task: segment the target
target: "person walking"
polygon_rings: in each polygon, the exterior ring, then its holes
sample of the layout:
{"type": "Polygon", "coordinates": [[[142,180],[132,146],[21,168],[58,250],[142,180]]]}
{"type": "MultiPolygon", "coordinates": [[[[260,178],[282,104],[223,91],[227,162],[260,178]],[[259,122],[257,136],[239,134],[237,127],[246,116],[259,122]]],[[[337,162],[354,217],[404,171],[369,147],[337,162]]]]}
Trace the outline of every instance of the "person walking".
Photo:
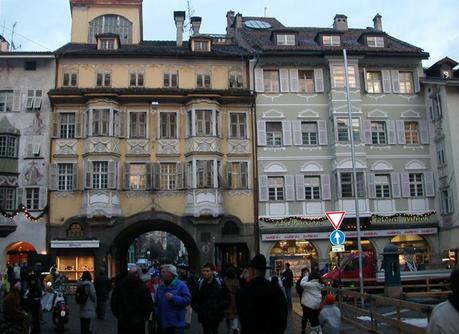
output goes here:
{"type": "Polygon", "coordinates": [[[198,320],[202,326],[204,334],[217,334],[219,325],[224,316],[224,312],[230,304],[230,297],[228,289],[220,278],[216,277],[213,264],[207,263],[202,267],[202,278],[199,280],[198,287],[194,296],[192,305],[198,316],[198,320]]]}
{"type": "Polygon", "coordinates": [[[281,278],[283,287],[284,287],[285,292],[287,300],[287,304],[289,309],[292,309],[292,298],[291,291],[294,283],[293,278],[293,273],[291,269],[290,270],[290,265],[287,261],[287,263],[285,263],[285,270],[282,274],[281,278]]]}
{"type": "Polygon", "coordinates": [[[94,286],[96,291],[97,301],[96,310],[97,318],[104,321],[105,317],[109,296],[112,286],[111,280],[106,276],[104,267],[99,270],[99,274],[96,278],[94,282],[94,286]]]}
{"type": "Polygon", "coordinates": [[[91,275],[89,271],[84,271],[82,275],[81,279],[77,284],[77,289],[82,288],[84,289],[84,292],[87,297],[85,302],[80,304],[80,318],[81,334],[87,334],[91,333],[90,327],[91,323],[91,319],[96,319],[96,305],[97,301],[96,292],[95,288],[93,284],[91,275]]]}
{"type": "Polygon", "coordinates": [[[246,282],[236,294],[236,302],[241,328],[241,334],[281,334],[286,330],[288,310],[286,298],[279,286],[273,284],[265,278],[267,266],[265,256],[261,254],[257,254],[250,262],[247,269],[247,275],[246,282]]]}
{"type": "MultiPolygon", "coordinates": [[[[302,280],[300,284],[303,289],[301,300],[302,310],[303,308],[303,314],[306,319],[306,325],[308,319],[311,326],[311,333],[320,333],[319,314],[322,298],[321,289],[322,291],[323,285],[319,282],[320,274],[318,271],[312,271],[308,278],[306,275],[302,280]]],[[[302,333],[305,333],[306,327],[302,328],[302,333]]]]}
{"type": "Polygon", "coordinates": [[[3,311],[3,302],[7,294],[9,293],[11,285],[8,279],[8,276],[5,272],[5,274],[1,275],[0,286],[0,313],[4,312],[3,311]]]}
{"type": "Polygon", "coordinates": [[[324,303],[321,310],[319,314],[319,321],[322,330],[322,334],[339,334],[341,327],[341,313],[340,309],[336,305],[336,298],[332,294],[328,294],[325,298],[324,303]]]}
{"type": "MultiPolygon", "coordinates": [[[[188,266],[184,264],[179,264],[177,267],[178,275],[178,277],[181,281],[185,282],[190,292],[191,296],[195,295],[196,285],[196,280],[189,270],[188,266]]],[[[189,328],[191,324],[192,316],[192,308],[189,304],[186,308],[185,324],[185,328],[189,328]]]]}
{"type": "Polygon", "coordinates": [[[191,302],[191,295],[187,286],[185,283],[178,279],[176,267],[171,264],[166,264],[161,266],[161,272],[162,284],[159,285],[157,289],[155,298],[157,315],[158,317],[161,334],[183,334],[185,326],[185,312],[186,308],[191,302]]]}
{"type": "Polygon", "coordinates": [[[234,266],[231,265],[226,268],[225,275],[223,281],[226,287],[228,288],[230,297],[230,303],[228,307],[224,312],[226,325],[226,334],[239,334],[239,324],[237,312],[236,301],[236,293],[240,288],[240,284],[239,280],[237,276],[236,269],[234,266]]]}
{"type": "Polygon", "coordinates": [[[35,273],[31,273],[28,277],[29,278],[28,285],[28,291],[27,296],[28,304],[30,312],[32,319],[32,329],[31,333],[40,333],[40,320],[41,302],[42,290],[41,285],[39,280],[36,276],[35,273]]]}
{"type": "MultiPolygon", "coordinates": [[[[301,303],[301,299],[303,292],[303,288],[301,287],[301,283],[302,279],[306,276],[308,277],[310,271],[308,267],[305,267],[301,269],[301,274],[297,281],[296,280],[295,288],[298,295],[300,299],[300,303],[301,303]]],[[[304,333],[307,325],[307,313],[306,315],[303,308],[301,323],[302,323],[302,333],[304,333]]]]}
{"type": "Polygon", "coordinates": [[[133,266],[130,270],[126,278],[122,279],[115,287],[112,293],[111,302],[111,308],[113,315],[117,318],[118,322],[117,326],[118,334],[124,334],[128,333],[133,334],[141,334],[145,333],[145,324],[152,310],[153,304],[151,296],[145,284],[140,278],[140,270],[137,266],[133,266]]]}

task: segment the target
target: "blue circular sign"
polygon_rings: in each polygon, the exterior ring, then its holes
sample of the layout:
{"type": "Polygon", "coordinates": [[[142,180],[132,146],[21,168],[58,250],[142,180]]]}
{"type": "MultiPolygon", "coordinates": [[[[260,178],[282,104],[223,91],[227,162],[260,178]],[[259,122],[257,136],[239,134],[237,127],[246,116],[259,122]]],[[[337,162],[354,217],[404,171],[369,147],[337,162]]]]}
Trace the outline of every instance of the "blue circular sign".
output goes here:
{"type": "Polygon", "coordinates": [[[334,230],[330,235],[330,242],[334,245],[343,245],[345,241],[345,234],[340,230],[334,230]]]}

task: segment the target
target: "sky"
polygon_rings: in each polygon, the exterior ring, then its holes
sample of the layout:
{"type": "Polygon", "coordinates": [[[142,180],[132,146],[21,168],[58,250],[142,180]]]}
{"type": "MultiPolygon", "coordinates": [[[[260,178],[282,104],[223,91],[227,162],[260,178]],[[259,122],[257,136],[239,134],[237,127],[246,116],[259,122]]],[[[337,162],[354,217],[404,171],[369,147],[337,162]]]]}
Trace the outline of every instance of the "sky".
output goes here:
{"type": "MultiPolygon", "coordinates": [[[[234,0],[230,1],[214,0],[189,0],[190,4],[195,16],[202,16],[201,33],[225,33],[226,23],[226,12],[232,10],[245,16],[266,16],[275,17],[286,26],[328,27],[332,25],[335,14],[344,14],[348,16],[349,28],[364,28],[373,25],[372,19],[378,12],[382,17],[383,30],[393,36],[421,48],[430,53],[430,59],[424,62],[424,66],[428,66],[446,56],[459,61],[459,29],[457,25],[457,0],[438,0],[427,2],[416,0],[324,0],[320,1],[304,0],[234,0]]],[[[0,0],[0,32],[7,40],[11,39],[12,27],[16,22],[14,42],[20,51],[53,51],[70,41],[71,20],[69,0],[0,0]]],[[[166,1],[150,0],[143,0],[144,40],[175,40],[175,26],[173,18],[173,10],[187,10],[187,0],[170,0],[166,1]]]]}

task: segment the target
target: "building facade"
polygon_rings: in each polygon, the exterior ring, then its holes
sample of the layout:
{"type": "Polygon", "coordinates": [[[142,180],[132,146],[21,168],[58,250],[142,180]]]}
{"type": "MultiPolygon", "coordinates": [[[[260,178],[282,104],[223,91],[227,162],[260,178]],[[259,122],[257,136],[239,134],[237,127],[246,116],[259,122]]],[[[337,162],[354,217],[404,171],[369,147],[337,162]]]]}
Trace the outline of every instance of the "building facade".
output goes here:
{"type": "Polygon", "coordinates": [[[175,41],[145,41],[142,37],[142,0],[107,1],[71,0],[72,20],[72,41],[55,52],[58,64],[56,88],[49,93],[53,106],[50,177],[50,217],[49,244],[52,254],[56,256],[59,269],[75,280],[83,269],[93,270],[97,267],[108,267],[112,275],[126,266],[128,248],[139,234],[156,230],[169,232],[180,238],[187,248],[191,266],[195,268],[202,262],[215,262],[221,266],[229,263],[242,265],[255,249],[253,180],[254,152],[252,145],[254,98],[248,87],[248,53],[223,35],[206,35],[199,32],[201,17],[191,17],[193,33],[189,40],[183,41],[184,12],[173,12],[178,35],[175,41]]]}

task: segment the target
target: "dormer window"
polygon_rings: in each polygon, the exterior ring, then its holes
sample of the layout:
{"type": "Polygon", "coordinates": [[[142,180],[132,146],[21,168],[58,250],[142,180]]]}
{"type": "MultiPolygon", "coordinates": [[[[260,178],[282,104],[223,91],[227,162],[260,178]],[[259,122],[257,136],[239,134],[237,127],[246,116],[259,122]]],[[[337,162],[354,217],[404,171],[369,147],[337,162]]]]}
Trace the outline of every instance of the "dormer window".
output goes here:
{"type": "Polygon", "coordinates": [[[120,40],[119,35],[111,33],[103,33],[105,34],[100,34],[96,36],[97,42],[97,46],[98,50],[117,50],[120,46],[120,40]]]}
{"type": "Polygon", "coordinates": [[[341,45],[340,36],[338,35],[324,35],[322,38],[322,42],[324,46],[339,46],[341,45]]]}
{"type": "Polygon", "coordinates": [[[367,39],[367,43],[368,47],[375,48],[385,47],[384,46],[384,37],[378,36],[368,36],[367,39]]]}
{"type": "Polygon", "coordinates": [[[293,34],[278,34],[276,35],[277,45],[284,46],[293,46],[296,44],[295,41],[295,35],[293,34]]]}
{"type": "Polygon", "coordinates": [[[442,78],[445,79],[450,79],[452,76],[452,71],[450,70],[442,70],[442,78]]]}
{"type": "Polygon", "coordinates": [[[101,39],[100,42],[100,49],[103,50],[113,50],[115,47],[115,39],[113,38],[111,39],[101,39]]]}
{"type": "Polygon", "coordinates": [[[208,40],[193,40],[192,47],[193,45],[192,50],[194,51],[203,52],[207,52],[211,51],[210,48],[210,41],[208,40]]]}

